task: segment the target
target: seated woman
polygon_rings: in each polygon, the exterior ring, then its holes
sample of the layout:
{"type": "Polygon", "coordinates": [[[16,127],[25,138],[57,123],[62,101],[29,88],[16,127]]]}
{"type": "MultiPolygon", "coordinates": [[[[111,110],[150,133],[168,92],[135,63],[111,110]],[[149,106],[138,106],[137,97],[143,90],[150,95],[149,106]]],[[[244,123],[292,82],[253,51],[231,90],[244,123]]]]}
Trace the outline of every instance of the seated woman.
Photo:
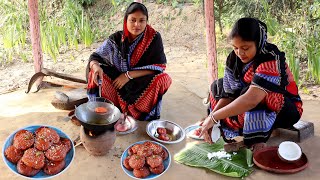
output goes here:
{"type": "Polygon", "coordinates": [[[286,62],[285,53],[280,51],[276,45],[267,42],[267,28],[265,23],[253,18],[241,18],[235,24],[229,36],[233,49],[227,58],[224,77],[214,82],[211,87],[210,100],[210,104],[211,112],[202,123],[202,130],[200,134],[204,136],[206,142],[212,143],[208,130],[220,121],[221,128],[223,137],[226,142],[231,143],[225,145],[225,151],[236,151],[241,146],[231,146],[236,139],[243,139],[242,143],[246,146],[254,150],[258,150],[266,145],[265,143],[269,138],[273,129],[280,127],[292,127],[300,118],[303,111],[302,106],[302,102],[298,94],[298,89],[291,72],[286,62]]]}
{"type": "Polygon", "coordinates": [[[132,116],[133,118],[141,120],[151,120],[160,118],[161,105],[162,97],[166,92],[171,84],[171,79],[168,74],[164,73],[166,66],[166,58],[160,34],[147,24],[148,18],[147,8],[141,3],[134,2],[130,4],[125,13],[124,20],[123,31],[119,31],[111,35],[89,58],[88,71],[88,93],[89,99],[99,96],[98,78],[102,80],[102,85],[101,96],[113,102],[122,112],[132,116]]]}

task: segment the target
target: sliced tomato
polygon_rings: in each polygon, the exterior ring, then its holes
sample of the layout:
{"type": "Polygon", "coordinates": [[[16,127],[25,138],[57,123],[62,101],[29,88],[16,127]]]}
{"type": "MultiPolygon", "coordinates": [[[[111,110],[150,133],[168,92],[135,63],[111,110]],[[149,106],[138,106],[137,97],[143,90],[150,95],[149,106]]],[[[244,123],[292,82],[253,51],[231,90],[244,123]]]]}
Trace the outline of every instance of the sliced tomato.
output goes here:
{"type": "Polygon", "coordinates": [[[194,131],[194,135],[199,136],[200,136],[201,130],[203,129],[199,128],[194,131]]]}
{"type": "Polygon", "coordinates": [[[169,141],[170,139],[168,135],[166,134],[161,134],[159,135],[159,139],[160,139],[164,141],[169,141]]]}
{"type": "Polygon", "coordinates": [[[158,134],[167,134],[167,132],[165,128],[160,127],[158,128],[157,129],[158,134]]]}

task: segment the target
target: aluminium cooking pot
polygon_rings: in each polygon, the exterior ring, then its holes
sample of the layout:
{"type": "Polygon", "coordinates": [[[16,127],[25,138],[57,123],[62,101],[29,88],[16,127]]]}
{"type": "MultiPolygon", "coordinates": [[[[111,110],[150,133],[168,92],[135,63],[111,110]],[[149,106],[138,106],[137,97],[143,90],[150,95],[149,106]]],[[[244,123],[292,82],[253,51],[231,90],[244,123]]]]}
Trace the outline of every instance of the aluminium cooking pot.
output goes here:
{"type": "Polygon", "coordinates": [[[119,109],[115,106],[114,106],[112,102],[104,98],[98,97],[100,98],[95,98],[95,99],[82,104],[75,109],[75,114],[76,118],[80,121],[81,125],[86,129],[95,133],[95,134],[99,134],[104,132],[107,130],[114,130],[114,126],[115,124],[119,119],[121,115],[121,113],[119,109]],[[98,113],[94,110],[99,107],[102,107],[106,108],[107,112],[103,113],[98,113]]]}

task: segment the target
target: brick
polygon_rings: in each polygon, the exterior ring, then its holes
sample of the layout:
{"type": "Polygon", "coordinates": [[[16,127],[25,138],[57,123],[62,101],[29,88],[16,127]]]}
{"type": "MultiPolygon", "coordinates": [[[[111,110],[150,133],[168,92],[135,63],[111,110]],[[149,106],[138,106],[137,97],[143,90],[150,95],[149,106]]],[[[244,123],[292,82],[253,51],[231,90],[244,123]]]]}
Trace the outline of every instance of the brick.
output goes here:
{"type": "Polygon", "coordinates": [[[295,131],[297,135],[296,139],[297,139],[298,142],[301,142],[310,137],[314,136],[314,124],[312,122],[302,121],[304,120],[299,120],[296,124],[292,125],[294,126],[290,128],[283,128],[290,131],[295,131]]]}

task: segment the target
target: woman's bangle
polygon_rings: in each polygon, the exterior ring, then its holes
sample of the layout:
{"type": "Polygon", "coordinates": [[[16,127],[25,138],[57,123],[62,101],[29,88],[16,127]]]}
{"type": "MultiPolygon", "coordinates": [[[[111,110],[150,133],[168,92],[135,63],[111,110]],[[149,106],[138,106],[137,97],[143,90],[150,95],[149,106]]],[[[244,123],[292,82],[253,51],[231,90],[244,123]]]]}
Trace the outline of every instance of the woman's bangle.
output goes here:
{"type": "Polygon", "coordinates": [[[211,120],[216,124],[219,122],[214,118],[213,114],[210,114],[210,120],[211,120]]]}
{"type": "Polygon", "coordinates": [[[95,65],[96,64],[100,66],[100,63],[96,62],[93,62],[90,67],[91,70],[94,64],[95,65]]]}
{"type": "Polygon", "coordinates": [[[130,80],[127,74],[128,73],[124,73],[125,76],[130,80]]]}
{"type": "Polygon", "coordinates": [[[129,75],[129,71],[126,71],[125,76],[126,74],[126,78],[127,76],[130,80],[134,79],[129,75]]]}

